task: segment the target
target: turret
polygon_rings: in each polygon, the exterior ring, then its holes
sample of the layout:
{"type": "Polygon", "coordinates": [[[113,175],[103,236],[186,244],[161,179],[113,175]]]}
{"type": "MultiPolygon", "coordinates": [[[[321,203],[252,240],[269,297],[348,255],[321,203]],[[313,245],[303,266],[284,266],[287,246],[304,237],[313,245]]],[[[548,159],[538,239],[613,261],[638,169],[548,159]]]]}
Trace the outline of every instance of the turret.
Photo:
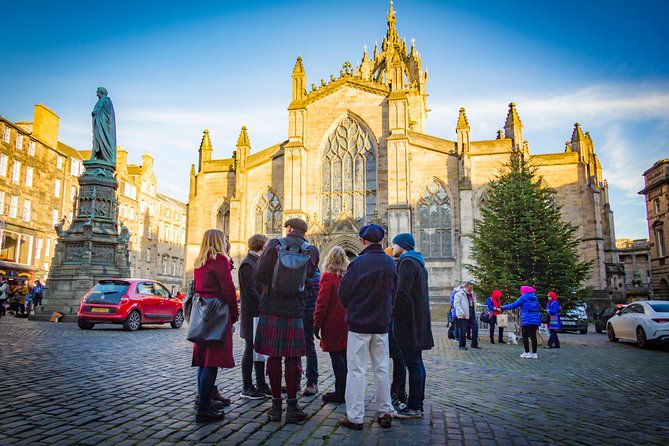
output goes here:
{"type": "Polygon", "coordinates": [[[513,139],[513,147],[517,150],[524,149],[523,142],[522,127],[523,129],[522,123],[517,112],[515,103],[511,102],[509,105],[509,109],[506,120],[504,131],[505,138],[513,139]]]}
{"type": "Polygon", "coordinates": [[[581,161],[587,162],[588,158],[588,153],[586,145],[586,139],[581,128],[578,122],[574,124],[574,129],[570,140],[571,144],[572,151],[579,152],[581,161]]]}
{"type": "Polygon", "coordinates": [[[302,100],[306,94],[306,84],[307,80],[306,75],[302,61],[301,57],[297,57],[297,58],[292,75],[292,101],[302,100]]]}
{"type": "Polygon", "coordinates": [[[202,170],[204,164],[212,159],[212,151],[213,151],[211,143],[208,129],[205,129],[199,150],[199,155],[198,172],[202,170]]]}
{"type": "Polygon", "coordinates": [[[470,128],[464,107],[459,109],[459,115],[457,124],[456,129],[457,136],[458,154],[466,153],[469,152],[470,134],[470,128]]]}
{"type": "Polygon", "coordinates": [[[250,142],[246,126],[242,126],[240,134],[237,141],[236,148],[236,163],[239,168],[244,168],[251,149],[250,142]]]}

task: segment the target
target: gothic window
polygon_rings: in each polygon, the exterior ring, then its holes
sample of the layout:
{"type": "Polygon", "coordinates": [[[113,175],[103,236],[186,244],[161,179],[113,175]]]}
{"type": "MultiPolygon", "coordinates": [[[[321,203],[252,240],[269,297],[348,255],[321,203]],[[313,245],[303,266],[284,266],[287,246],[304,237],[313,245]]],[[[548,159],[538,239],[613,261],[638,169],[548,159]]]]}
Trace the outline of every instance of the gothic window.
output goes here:
{"type": "Polygon", "coordinates": [[[429,258],[435,258],[452,257],[452,217],[449,196],[443,185],[435,180],[425,188],[419,199],[418,208],[419,244],[420,250],[424,257],[429,258]]]}
{"type": "Polygon", "coordinates": [[[350,215],[358,221],[368,220],[374,213],[377,204],[376,191],[377,186],[375,149],[372,137],[365,131],[355,119],[348,117],[343,120],[327,138],[321,159],[322,179],[321,185],[322,199],[321,203],[323,220],[326,225],[334,223],[344,214],[350,215]]]}
{"type": "Polygon", "coordinates": [[[222,231],[225,235],[229,235],[230,223],[230,209],[229,202],[225,201],[219,208],[217,212],[216,223],[216,228],[222,231]]]}
{"type": "Polygon", "coordinates": [[[255,208],[255,232],[264,234],[269,237],[273,237],[280,236],[282,231],[282,209],[280,200],[271,189],[268,189],[260,198],[255,208]]]}

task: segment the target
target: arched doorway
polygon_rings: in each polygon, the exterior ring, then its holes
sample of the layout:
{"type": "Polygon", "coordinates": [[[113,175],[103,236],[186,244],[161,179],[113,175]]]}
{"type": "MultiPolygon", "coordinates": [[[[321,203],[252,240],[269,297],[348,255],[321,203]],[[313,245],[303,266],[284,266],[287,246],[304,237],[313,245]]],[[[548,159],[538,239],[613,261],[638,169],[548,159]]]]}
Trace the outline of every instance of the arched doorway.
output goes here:
{"type": "Polygon", "coordinates": [[[344,249],[349,261],[353,259],[359,255],[363,248],[362,244],[355,236],[346,234],[338,236],[326,244],[323,248],[321,254],[321,258],[323,262],[329,252],[334,246],[338,246],[344,249]]]}
{"type": "Polygon", "coordinates": [[[654,294],[655,294],[654,298],[660,300],[669,300],[669,284],[666,279],[661,279],[657,290],[656,289],[654,294]]]}

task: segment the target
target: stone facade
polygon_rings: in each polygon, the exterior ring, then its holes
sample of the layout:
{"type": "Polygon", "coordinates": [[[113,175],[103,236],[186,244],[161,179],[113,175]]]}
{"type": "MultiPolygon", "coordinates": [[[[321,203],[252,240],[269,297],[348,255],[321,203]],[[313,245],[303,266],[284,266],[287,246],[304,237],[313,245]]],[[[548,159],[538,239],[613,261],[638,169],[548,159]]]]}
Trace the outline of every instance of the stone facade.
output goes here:
{"type": "Polygon", "coordinates": [[[621,265],[623,265],[625,278],[623,287],[626,293],[626,301],[630,301],[648,299],[652,292],[651,256],[649,242],[647,239],[639,239],[635,240],[625,239],[616,239],[616,247],[621,265]]]}
{"type": "Polygon", "coordinates": [[[21,276],[31,280],[47,276],[55,250],[57,237],[53,226],[64,218],[67,226],[73,219],[74,203],[78,194],[79,186],[77,178],[83,170],[81,154],[76,150],[58,141],[59,117],[42,104],[34,106],[34,122],[11,122],[0,116],[0,238],[2,242],[0,261],[0,276],[21,276]]]}
{"type": "Polygon", "coordinates": [[[644,173],[645,187],[639,194],[645,195],[649,236],[653,293],[655,299],[669,300],[669,245],[667,244],[665,232],[669,232],[669,159],[661,159],[644,173]]]}
{"type": "Polygon", "coordinates": [[[198,164],[191,167],[186,255],[187,277],[192,276],[192,264],[205,229],[219,226],[229,234],[234,259],[239,260],[246,254],[246,240],[257,231],[273,236],[281,234],[281,221],[291,217],[303,217],[309,224],[309,240],[321,249],[322,258],[333,245],[341,245],[353,256],[362,249],[356,229],[368,222],[378,222],[387,227],[390,239],[399,232],[411,231],[416,237],[418,248],[425,256],[430,274],[431,298],[442,302],[454,285],[469,277],[463,265],[470,262],[471,234],[485,196],[486,186],[514,150],[523,152],[538,168],[545,184],[556,189],[566,219],[577,225],[581,256],[595,265],[587,283],[598,297],[609,298],[617,289],[623,274],[607,276],[607,264],[617,265],[613,219],[606,188],[591,137],[577,123],[563,153],[531,156],[516,106],[510,103],[504,127],[491,140],[471,141],[469,122],[464,108],[454,115],[455,133],[451,139],[424,134],[428,112],[426,83],[429,78],[414,44],[409,45],[397,34],[395,12],[391,6],[387,19],[387,33],[370,58],[366,50],[356,67],[346,61],[338,75],[307,88],[307,78],[302,58],[298,58],[292,74],[292,100],[288,107],[288,139],[264,150],[252,154],[248,130],[243,126],[232,159],[214,159],[209,133],[206,129],[200,145],[198,164]]]}
{"type": "MultiPolygon", "coordinates": [[[[80,151],[58,141],[59,117],[43,105],[35,105],[34,122],[12,122],[0,117],[0,229],[2,240],[0,275],[13,276],[21,275],[30,279],[47,277],[56,248],[57,236],[54,225],[64,219],[62,229],[67,229],[74,220],[75,204],[79,196],[79,183],[77,179],[84,171],[82,162],[91,156],[91,150],[80,151]]],[[[133,277],[144,277],[159,280],[169,287],[182,288],[183,274],[186,215],[186,204],[158,192],[154,168],[154,159],[148,152],[143,154],[141,165],[128,164],[128,151],[118,146],[116,169],[119,224],[124,224],[130,231],[130,272],[133,277]]]]}

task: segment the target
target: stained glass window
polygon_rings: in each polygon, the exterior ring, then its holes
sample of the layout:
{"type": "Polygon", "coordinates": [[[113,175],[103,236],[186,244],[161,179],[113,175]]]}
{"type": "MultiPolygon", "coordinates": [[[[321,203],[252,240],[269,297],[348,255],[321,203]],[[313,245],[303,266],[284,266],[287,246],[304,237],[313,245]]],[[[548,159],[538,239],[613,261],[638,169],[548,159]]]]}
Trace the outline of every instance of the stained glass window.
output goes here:
{"type": "Polygon", "coordinates": [[[424,189],[419,200],[418,207],[419,244],[420,250],[424,257],[429,258],[452,257],[452,216],[449,196],[444,187],[440,182],[435,180],[424,189]]]}
{"type": "Polygon", "coordinates": [[[359,221],[363,221],[373,215],[376,208],[376,165],[375,146],[372,138],[355,119],[347,116],[328,137],[324,147],[321,161],[322,175],[321,189],[322,195],[321,203],[323,220],[326,225],[336,222],[343,214],[347,214],[359,221]]]}
{"type": "Polygon", "coordinates": [[[280,236],[282,231],[282,208],[280,200],[272,190],[268,189],[259,199],[255,209],[255,224],[256,232],[264,234],[271,238],[272,237],[280,236]]]}

